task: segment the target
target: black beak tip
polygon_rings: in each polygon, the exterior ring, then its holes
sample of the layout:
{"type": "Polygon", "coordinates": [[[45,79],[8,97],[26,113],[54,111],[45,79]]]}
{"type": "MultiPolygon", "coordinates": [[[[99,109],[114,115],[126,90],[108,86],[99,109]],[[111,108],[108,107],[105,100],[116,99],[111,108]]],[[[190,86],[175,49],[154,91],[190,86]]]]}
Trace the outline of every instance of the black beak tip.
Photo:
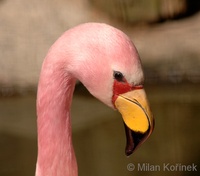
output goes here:
{"type": "Polygon", "coordinates": [[[129,156],[133,153],[134,149],[126,147],[125,152],[126,156],[129,156]]]}
{"type": "Polygon", "coordinates": [[[130,129],[124,124],[125,128],[126,138],[127,143],[126,144],[125,152],[126,156],[130,156],[145,140],[147,137],[149,133],[149,129],[146,133],[143,134],[138,132],[135,132],[130,129]]]}

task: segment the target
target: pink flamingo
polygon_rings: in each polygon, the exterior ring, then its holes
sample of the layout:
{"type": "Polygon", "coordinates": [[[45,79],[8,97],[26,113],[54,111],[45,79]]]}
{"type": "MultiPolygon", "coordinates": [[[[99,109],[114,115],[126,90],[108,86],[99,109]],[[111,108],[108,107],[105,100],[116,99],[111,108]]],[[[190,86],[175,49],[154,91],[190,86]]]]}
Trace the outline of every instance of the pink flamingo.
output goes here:
{"type": "Polygon", "coordinates": [[[117,29],[105,24],[89,23],[78,26],[67,31],[60,37],[50,49],[44,61],[41,72],[38,89],[37,100],[38,148],[38,154],[36,170],[36,176],[77,176],[78,172],[76,159],[72,143],[70,116],[70,108],[76,79],[80,80],[93,96],[112,108],[119,110],[123,118],[127,139],[126,150],[126,155],[130,155],[140,144],[144,142],[151,133],[153,129],[153,118],[150,111],[143,87],[143,73],[139,57],[135,47],[129,38],[124,33],[117,29]]]}

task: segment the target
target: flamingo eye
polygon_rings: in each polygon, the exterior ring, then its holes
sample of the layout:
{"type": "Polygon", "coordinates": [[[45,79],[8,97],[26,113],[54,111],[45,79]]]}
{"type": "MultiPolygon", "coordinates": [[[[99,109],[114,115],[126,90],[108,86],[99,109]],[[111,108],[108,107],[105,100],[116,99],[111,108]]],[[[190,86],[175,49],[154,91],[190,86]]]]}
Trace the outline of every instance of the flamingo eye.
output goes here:
{"type": "Polygon", "coordinates": [[[113,73],[114,79],[115,79],[120,82],[124,82],[124,77],[122,73],[118,71],[114,71],[114,75],[113,73]]]}

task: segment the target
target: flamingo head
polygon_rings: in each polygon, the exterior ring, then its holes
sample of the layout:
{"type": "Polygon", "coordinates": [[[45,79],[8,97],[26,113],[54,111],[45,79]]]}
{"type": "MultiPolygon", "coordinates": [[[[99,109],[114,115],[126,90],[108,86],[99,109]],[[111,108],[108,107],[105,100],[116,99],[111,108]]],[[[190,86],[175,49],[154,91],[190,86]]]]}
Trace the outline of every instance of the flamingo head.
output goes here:
{"type": "Polygon", "coordinates": [[[107,105],[117,110],[121,113],[124,123],[127,141],[125,152],[128,156],[145,141],[153,131],[154,123],[153,117],[151,113],[146,95],[143,87],[144,79],[141,63],[137,50],[131,40],[121,31],[108,25],[93,23],[88,23],[74,28],[68,31],[67,37],[68,41],[67,46],[68,50],[67,54],[71,59],[68,69],[71,74],[82,82],[92,95],[107,105]]]}

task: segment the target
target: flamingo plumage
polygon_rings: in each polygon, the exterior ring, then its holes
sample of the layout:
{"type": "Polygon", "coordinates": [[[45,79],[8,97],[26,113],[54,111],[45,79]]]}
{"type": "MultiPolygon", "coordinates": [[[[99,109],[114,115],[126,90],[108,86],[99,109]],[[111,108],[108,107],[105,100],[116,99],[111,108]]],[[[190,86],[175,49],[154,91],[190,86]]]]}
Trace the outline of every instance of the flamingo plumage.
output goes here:
{"type": "Polygon", "coordinates": [[[153,129],[153,118],[148,105],[143,87],[144,78],[140,59],[137,51],[131,40],[124,33],[117,29],[106,24],[94,23],[86,23],[73,28],[65,32],[53,45],[50,49],[43,63],[38,86],[37,101],[38,148],[38,153],[36,169],[36,176],[78,176],[78,169],[72,141],[70,110],[75,84],[77,79],[82,82],[92,95],[113,109],[118,109],[123,118],[127,138],[126,155],[130,155],[140,144],[144,142],[151,133],[153,129]]]}

